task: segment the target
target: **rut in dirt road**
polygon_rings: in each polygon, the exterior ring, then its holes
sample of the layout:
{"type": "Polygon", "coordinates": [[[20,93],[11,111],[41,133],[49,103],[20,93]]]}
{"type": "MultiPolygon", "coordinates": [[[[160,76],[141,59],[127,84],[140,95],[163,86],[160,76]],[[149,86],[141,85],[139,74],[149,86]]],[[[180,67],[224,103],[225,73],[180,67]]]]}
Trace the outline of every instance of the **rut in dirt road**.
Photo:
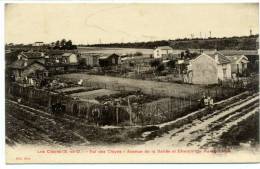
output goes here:
{"type": "Polygon", "coordinates": [[[153,140],[147,142],[146,144],[153,144],[167,146],[192,146],[201,147],[217,139],[221,134],[217,134],[216,137],[211,137],[211,133],[214,131],[216,133],[222,133],[218,131],[225,131],[229,128],[221,128],[224,126],[230,126],[237,124],[238,121],[245,119],[242,117],[246,117],[257,112],[259,98],[258,94],[257,94],[238,101],[219,110],[216,110],[210,114],[200,119],[193,120],[191,123],[187,124],[169,131],[168,134],[164,134],[162,137],[158,137],[153,140]],[[219,122],[219,126],[212,125],[217,122],[219,122]],[[228,124],[224,125],[224,123],[225,122],[228,124]]]}

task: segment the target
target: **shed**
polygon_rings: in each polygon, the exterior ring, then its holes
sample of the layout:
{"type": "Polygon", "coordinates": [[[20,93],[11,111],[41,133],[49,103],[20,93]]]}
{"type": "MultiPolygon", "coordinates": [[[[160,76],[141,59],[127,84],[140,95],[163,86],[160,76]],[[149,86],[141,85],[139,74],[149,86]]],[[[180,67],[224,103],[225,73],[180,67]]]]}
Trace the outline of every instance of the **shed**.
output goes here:
{"type": "Polygon", "coordinates": [[[120,64],[121,64],[121,57],[119,55],[115,54],[104,54],[100,57],[99,58],[99,64],[101,67],[114,66],[120,64]]]}

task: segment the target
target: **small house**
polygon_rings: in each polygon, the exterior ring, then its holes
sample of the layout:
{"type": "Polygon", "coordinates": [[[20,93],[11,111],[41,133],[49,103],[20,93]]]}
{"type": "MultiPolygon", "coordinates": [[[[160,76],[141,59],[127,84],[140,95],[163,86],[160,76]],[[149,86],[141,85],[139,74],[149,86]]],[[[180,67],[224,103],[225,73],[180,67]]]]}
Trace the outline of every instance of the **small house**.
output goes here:
{"type": "Polygon", "coordinates": [[[99,58],[99,65],[102,67],[117,66],[115,65],[121,64],[121,57],[119,55],[115,54],[105,54],[100,57],[99,58]]]}
{"type": "Polygon", "coordinates": [[[94,67],[99,65],[99,54],[89,53],[81,53],[81,59],[85,59],[84,60],[87,66],[89,66],[94,67]]]}
{"type": "Polygon", "coordinates": [[[44,44],[44,42],[34,42],[32,46],[43,46],[44,44]]]}
{"type": "Polygon", "coordinates": [[[78,58],[76,54],[72,53],[66,53],[62,54],[62,57],[65,63],[71,64],[75,64],[78,63],[78,58]]]}
{"type": "Polygon", "coordinates": [[[168,56],[168,55],[173,53],[173,49],[171,47],[167,46],[160,46],[156,48],[155,48],[153,52],[153,57],[158,59],[159,58],[164,58],[168,56]]]}
{"type": "Polygon", "coordinates": [[[216,84],[220,81],[225,81],[223,80],[231,79],[231,61],[226,57],[222,54],[217,52],[213,54],[207,54],[203,53],[194,59],[190,61],[189,70],[189,79],[191,79],[190,83],[197,84],[216,84]]]}
{"type": "Polygon", "coordinates": [[[36,60],[25,60],[19,59],[14,62],[9,66],[8,67],[10,73],[11,71],[11,76],[13,77],[15,81],[22,81],[29,78],[33,78],[32,77],[40,79],[46,76],[48,76],[48,73],[46,68],[44,64],[36,60]]]}
{"type": "Polygon", "coordinates": [[[228,58],[231,62],[231,73],[234,74],[239,75],[244,73],[247,69],[247,64],[249,63],[248,58],[244,55],[234,55],[232,56],[227,56],[228,58]]]}
{"type": "Polygon", "coordinates": [[[247,68],[251,70],[251,71],[258,72],[259,70],[259,57],[258,50],[221,50],[220,52],[226,56],[241,55],[243,55],[247,57],[249,62],[248,63],[247,68]]]}
{"type": "Polygon", "coordinates": [[[17,59],[20,60],[43,60],[45,56],[43,52],[21,52],[21,53],[17,55],[17,59]]]}

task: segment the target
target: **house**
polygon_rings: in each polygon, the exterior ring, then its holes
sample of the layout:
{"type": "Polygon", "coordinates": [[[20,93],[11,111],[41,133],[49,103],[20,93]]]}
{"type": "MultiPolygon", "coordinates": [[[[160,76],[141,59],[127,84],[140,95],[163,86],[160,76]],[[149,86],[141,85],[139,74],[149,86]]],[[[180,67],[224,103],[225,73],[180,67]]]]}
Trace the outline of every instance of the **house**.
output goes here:
{"type": "Polygon", "coordinates": [[[34,42],[32,46],[43,46],[44,44],[44,42],[34,42]]]}
{"type": "Polygon", "coordinates": [[[238,74],[243,74],[247,69],[247,64],[249,63],[248,58],[244,55],[235,55],[231,56],[227,56],[227,57],[231,62],[231,73],[233,74],[240,75],[238,74]]]}
{"type": "Polygon", "coordinates": [[[43,52],[21,52],[21,53],[17,55],[17,59],[20,60],[40,60],[44,58],[45,56],[43,52]]]}
{"type": "Polygon", "coordinates": [[[78,66],[78,57],[76,54],[72,53],[68,53],[52,52],[54,53],[50,53],[46,59],[45,57],[46,63],[47,69],[48,69],[50,73],[62,73],[65,71],[73,71],[77,70],[78,66]]]}
{"type": "Polygon", "coordinates": [[[99,65],[102,67],[114,66],[120,64],[121,64],[121,57],[119,55],[115,54],[104,54],[100,57],[99,58],[99,65]]]}
{"type": "Polygon", "coordinates": [[[75,64],[78,63],[78,58],[76,54],[72,53],[65,53],[63,54],[62,55],[62,59],[64,59],[65,63],[71,64],[75,64]]]}
{"type": "Polygon", "coordinates": [[[257,72],[259,71],[259,55],[257,50],[220,50],[222,51],[218,51],[220,52],[226,56],[241,55],[243,55],[247,57],[249,62],[248,63],[247,67],[250,71],[257,72]]]}
{"type": "Polygon", "coordinates": [[[91,53],[81,53],[81,58],[84,59],[85,62],[87,66],[92,66],[90,67],[98,66],[99,64],[99,54],[91,53]]]}
{"type": "Polygon", "coordinates": [[[36,60],[26,60],[20,59],[18,60],[17,60],[7,67],[8,69],[15,81],[21,82],[27,79],[31,78],[35,78],[40,79],[49,75],[46,68],[44,64],[36,60]]]}
{"type": "Polygon", "coordinates": [[[167,46],[161,46],[157,47],[156,49],[154,49],[153,53],[153,57],[158,59],[159,58],[167,57],[168,55],[173,53],[173,49],[171,47],[167,46]]]}
{"type": "Polygon", "coordinates": [[[191,80],[191,82],[189,83],[198,84],[216,84],[220,81],[231,79],[231,61],[226,57],[222,54],[218,52],[217,52],[213,54],[207,54],[203,53],[194,59],[190,61],[189,69],[188,73],[191,80]]]}

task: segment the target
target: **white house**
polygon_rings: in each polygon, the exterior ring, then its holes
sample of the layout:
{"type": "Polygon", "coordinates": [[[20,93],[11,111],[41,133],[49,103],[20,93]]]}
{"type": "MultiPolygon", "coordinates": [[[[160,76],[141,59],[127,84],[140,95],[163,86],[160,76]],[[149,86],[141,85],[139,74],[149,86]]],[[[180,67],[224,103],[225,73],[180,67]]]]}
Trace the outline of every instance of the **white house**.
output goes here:
{"type": "Polygon", "coordinates": [[[66,63],[70,64],[74,64],[78,63],[78,58],[76,54],[72,53],[64,53],[62,56],[62,58],[64,58],[66,63]]]}
{"type": "Polygon", "coordinates": [[[156,47],[158,48],[154,49],[153,54],[154,58],[159,58],[168,57],[166,56],[173,53],[173,49],[171,47],[167,46],[159,46],[161,47],[156,47]]]}
{"type": "Polygon", "coordinates": [[[190,61],[189,70],[190,68],[189,76],[193,76],[188,78],[192,79],[191,80],[191,83],[196,84],[217,84],[221,79],[221,81],[229,79],[231,79],[231,61],[226,57],[222,54],[217,52],[213,54],[207,54],[203,53],[194,59],[190,61]]]}
{"type": "Polygon", "coordinates": [[[231,56],[227,56],[228,59],[231,60],[231,70],[232,74],[241,74],[247,69],[247,65],[249,62],[248,58],[244,55],[235,55],[231,56]]]}
{"type": "Polygon", "coordinates": [[[44,44],[44,42],[34,42],[33,46],[43,46],[44,44]]]}

